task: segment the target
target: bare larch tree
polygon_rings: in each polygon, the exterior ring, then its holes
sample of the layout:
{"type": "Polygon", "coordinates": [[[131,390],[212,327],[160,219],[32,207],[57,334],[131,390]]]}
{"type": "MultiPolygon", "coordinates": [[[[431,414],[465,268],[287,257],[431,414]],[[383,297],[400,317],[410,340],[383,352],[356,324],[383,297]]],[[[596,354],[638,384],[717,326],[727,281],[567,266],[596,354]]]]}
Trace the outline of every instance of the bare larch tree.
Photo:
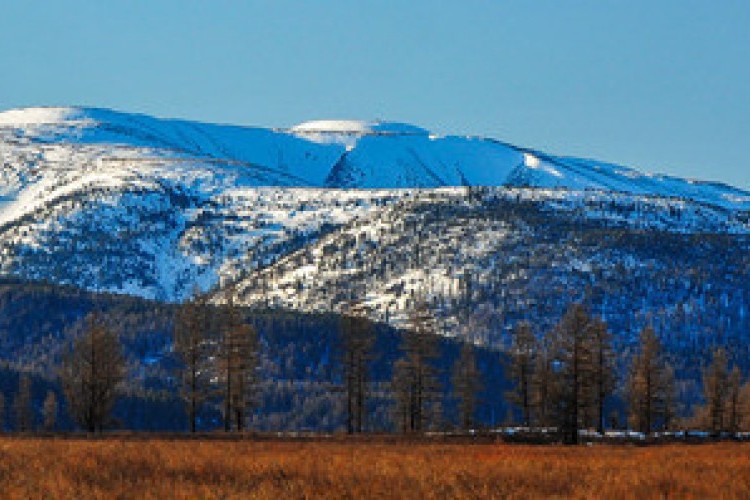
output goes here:
{"type": "Polygon", "coordinates": [[[106,326],[97,314],[91,313],[83,320],[83,330],[73,343],[72,349],[65,355],[60,371],[63,389],[67,402],[68,410],[76,423],[89,432],[101,432],[103,428],[111,423],[111,413],[118,395],[118,390],[125,373],[124,357],[118,337],[113,330],[106,326]]]}
{"type": "Polygon", "coordinates": [[[555,329],[555,337],[553,361],[556,375],[560,382],[555,408],[558,426],[564,442],[571,444],[577,444],[579,440],[579,431],[584,423],[584,416],[590,415],[594,404],[592,376],[593,356],[590,339],[591,329],[590,330],[591,319],[585,307],[581,304],[572,304],[555,329]]]}
{"type": "Polygon", "coordinates": [[[14,400],[14,406],[16,421],[16,430],[19,432],[29,432],[33,430],[33,413],[31,389],[31,380],[28,375],[22,374],[19,378],[19,382],[18,391],[14,400]]]}
{"type": "Polygon", "coordinates": [[[455,363],[453,368],[452,381],[454,393],[458,401],[458,408],[459,428],[463,430],[473,429],[475,426],[475,414],[478,401],[478,394],[482,387],[480,370],[477,368],[474,349],[470,343],[465,343],[462,347],[461,352],[455,363]]]}
{"type": "Polygon", "coordinates": [[[347,432],[351,434],[364,432],[365,420],[366,400],[368,395],[369,371],[369,365],[372,360],[375,337],[371,323],[367,320],[362,309],[355,304],[347,309],[340,322],[342,364],[346,397],[347,425],[347,432]]]}
{"type": "Polygon", "coordinates": [[[639,339],[639,352],[633,357],[626,387],[630,426],[647,436],[654,430],[660,418],[663,422],[665,414],[672,412],[665,407],[669,400],[668,395],[672,390],[669,386],[667,364],[663,356],[661,345],[652,327],[646,327],[641,331],[639,339]]]}
{"type": "Polygon", "coordinates": [[[437,377],[437,371],[434,365],[438,353],[435,335],[434,321],[427,307],[423,304],[418,304],[412,311],[409,318],[409,326],[403,335],[400,349],[403,355],[394,365],[392,387],[397,405],[397,413],[402,429],[406,432],[422,432],[427,424],[428,415],[427,406],[437,401],[439,392],[439,387],[437,377]]]}
{"type": "Polygon", "coordinates": [[[209,372],[207,365],[207,360],[210,344],[209,330],[211,326],[208,306],[199,295],[182,304],[176,314],[173,334],[174,350],[181,362],[179,378],[181,383],[180,394],[187,407],[189,426],[191,432],[196,433],[198,413],[200,407],[209,396],[208,392],[209,372]]]}
{"type": "Polygon", "coordinates": [[[248,412],[255,401],[255,387],[257,383],[257,334],[254,328],[246,322],[242,310],[229,299],[225,305],[221,307],[219,326],[220,333],[218,358],[219,378],[223,384],[224,414],[224,430],[228,432],[233,428],[240,432],[244,430],[248,412]]]}
{"type": "Polygon", "coordinates": [[[43,404],[43,418],[44,430],[47,432],[51,432],[55,430],[57,419],[58,408],[57,397],[54,391],[48,391],[48,392],[43,404]]]}
{"type": "Polygon", "coordinates": [[[547,427],[556,425],[556,401],[560,392],[561,384],[555,372],[555,362],[553,358],[554,351],[553,347],[555,338],[554,331],[549,330],[540,340],[535,357],[534,366],[532,372],[530,392],[530,407],[531,423],[538,426],[547,427]]]}
{"type": "Polygon", "coordinates": [[[704,398],[706,403],[708,418],[707,424],[713,435],[717,436],[725,429],[725,422],[724,415],[726,407],[728,392],[728,362],[726,352],[723,348],[718,348],[714,350],[712,362],[710,366],[703,370],[703,384],[704,398]]]}
{"type": "Polygon", "coordinates": [[[596,428],[599,433],[603,435],[605,422],[605,404],[607,399],[615,389],[615,357],[612,345],[612,336],[605,321],[597,319],[592,319],[589,325],[588,339],[591,344],[592,375],[594,387],[594,403],[596,415],[596,428]]]}
{"type": "Polygon", "coordinates": [[[530,324],[524,321],[517,324],[512,333],[512,342],[509,353],[510,363],[510,375],[515,383],[513,388],[507,394],[509,401],[521,409],[522,415],[522,424],[527,427],[531,425],[532,391],[532,383],[537,357],[538,343],[535,337],[530,324]]]}
{"type": "Polygon", "coordinates": [[[728,381],[727,400],[727,406],[726,410],[727,416],[727,423],[726,428],[730,433],[735,434],[740,430],[741,416],[741,401],[742,375],[739,368],[736,364],[729,375],[728,381]]]}

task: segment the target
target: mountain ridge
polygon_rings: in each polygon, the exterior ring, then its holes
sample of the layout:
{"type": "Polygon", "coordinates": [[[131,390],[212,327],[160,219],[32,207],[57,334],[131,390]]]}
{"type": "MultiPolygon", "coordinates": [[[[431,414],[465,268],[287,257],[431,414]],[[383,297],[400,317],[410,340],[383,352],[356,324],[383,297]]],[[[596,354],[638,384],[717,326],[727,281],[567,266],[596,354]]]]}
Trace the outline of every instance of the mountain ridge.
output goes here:
{"type": "Polygon", "coordinates": [[[433,134],[423,128],[397,122],[344,120],[320,120],[302,123],[287,129],[274,129],[158,118],[93,107],[22,108],[0,112],[0,128],[40,142],[80,145],[105,145],[146,149],[148,154],[166,158],[232,162],[245,166],[255,174],[254,185],[343,188],[431,188],[445,186],[497,186],[501,185],[579,190],[590,189],[688,199],[733,210],[750,210],[750,192],[720,182],[695,180],[660,174],[642,173],[635,169],[597,160],[554,155],[488,137],[433,134]]]}
{"type": "MultiPolygon", "coordinates": [[[[722,274],[744,273],[743,253],[750,233],[750,193],[727,186],[653,175],[598,161],[556,156],[491,139],[434,135],[423,129],[400,123],[333,120],[308,122],[288,131],[160,119],[96,108],[34,108],[0,113],[0,275],[74,285],[91,291],[122,293],[167,302],[180,302],[197,291],[236,290],[237,301],[306,310],[338,310],[351,299],[371,305],[373,318],[402,325],[410,307],[424,292],[447,331],[467,324],[466,307],[506,308],[505,316],[524,309],[516,298],[527,283],[554,282],[564,291],[566,282],[606,287],[614,265],[644,279],[660,269],[680,274],[672,259],[673,247],[625,249],[635,241],[679,240],[687,245],[713,244],[717,251],[739,256],[712,269],[714,289],[730,289],[722,274]]],[[[684,277],[679,299],[699,293],[693,274],[684,277]]],[[[686,267],[698,269],[708,264],[704,253],[686,253],[686,267]]],[[[551,300],[542,287],[537,300],[551,300]]],[[[649,288],[641,280],[632,287],[649,288]]]]}

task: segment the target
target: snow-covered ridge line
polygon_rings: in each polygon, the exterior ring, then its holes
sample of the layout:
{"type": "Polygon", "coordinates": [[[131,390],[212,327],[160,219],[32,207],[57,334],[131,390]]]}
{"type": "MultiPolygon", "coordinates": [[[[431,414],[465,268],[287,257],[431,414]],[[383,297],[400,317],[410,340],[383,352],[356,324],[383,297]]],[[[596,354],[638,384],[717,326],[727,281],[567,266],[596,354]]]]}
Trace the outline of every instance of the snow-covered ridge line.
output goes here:
{"type": "Polygon", "coordinates": [[[130,154],[125,155],[130,161],[151,161],[151,157],[181,161],[234,164],[240,170],[245,169],[244,185],[346,188],[432,188],[442,186],[516,186],[578,190],[593,189],[611,192],[685,199],[734,211],[750,211],[750,192],[720,183],[683,179],[666,175],[644,173],[632,168],[589,159],[558,156],[495,139],[470,136],[437,136],[422,128],[402,123],[382,121],[324,120],[305,122],[287,129],[268,129],[256,127],[220,125],[183,120],[154,118],[143,114],[131,114],[100,108],[74,107],[16,109],[0,113],[0,151],[5,159],[3,170],[13,169],[16,177],[25,174],[20,165],[12,166],[15,156],[23,152],[26,168],[44,165],[50,155],[62,156],[58,151],[75,152],[76,160],[85,164],[118,159],[124,149],[138,149],[141,160],[130,154]]]}
{"type": "Polygon", "coordinates": [[[278,129],[283,131],[298,134],[312,134],[327,133],[342,134],[365,135],[429,135],[428,130],[405,123],[382,121],[338,120],[315,120],[298,124],[287,129],[278,129]]]}

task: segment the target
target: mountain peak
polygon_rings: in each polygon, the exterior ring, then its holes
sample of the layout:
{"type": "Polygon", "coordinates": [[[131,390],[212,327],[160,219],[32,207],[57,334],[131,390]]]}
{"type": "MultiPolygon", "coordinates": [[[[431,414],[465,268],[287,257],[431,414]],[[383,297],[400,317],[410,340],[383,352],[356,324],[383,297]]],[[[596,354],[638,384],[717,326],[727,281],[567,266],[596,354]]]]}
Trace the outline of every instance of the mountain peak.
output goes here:
{"type": "Polygon", "coordinates": [[[57,124],[70,121],[78,121],[86,118],[87,114],[85,108],[71,107],[28,107],[26,108],[18,108],[0,112],[0,126],[23,126],[49,124],[57,124]]]}
{"type": "MultiPolygon", "coordinates": [[[[178,119],[167,119],[94,107],[71,106],[67,107],[30,107],[0,112],[0,151],[17,154],[21,139],[29,150],[24,153],[60,157],[84,154],[71,145],[87,145],[87,161],[102,162],[111,157],[138,156],[140,162],[165,159],[203,161],[235,166],[233,172],[245,185],[353,188],[424,188],[448,186],[508,186],[616,192],[692,200],[732,210],[750,210],[750,193],[724,184],[699,182],[655,174],[646,174],[631,168],[594,160],[553,155],[488,138],[434,135],[424,128],[394,121],[335,119],[307,121],[285,130],[243,126],[221,125],[178,119]],[[46,144],[44,148],[33,146],[34,142],[46,144]]],[[[12,169],[2,175],[7,177],[5,193],[28,175],[12,169]]]]}
{"type": "Polygon", "coordinates": [[[305,135],[306,134],[324,134],[381,135],[427,135],[430,133],[425,129],[409,124],[399,122],[383,121],[377,120],[373,121],[351,120],[316,120],[303,122],[290,128],[289,131],[295,134],[305,135]]]}

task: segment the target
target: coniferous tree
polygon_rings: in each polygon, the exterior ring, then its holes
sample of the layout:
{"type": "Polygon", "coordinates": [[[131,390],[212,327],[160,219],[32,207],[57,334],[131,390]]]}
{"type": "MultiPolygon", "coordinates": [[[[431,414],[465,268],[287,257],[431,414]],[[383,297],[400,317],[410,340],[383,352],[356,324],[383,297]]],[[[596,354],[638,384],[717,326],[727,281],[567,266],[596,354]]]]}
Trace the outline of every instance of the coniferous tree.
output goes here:
{"type": "Polygon", "coordinates": [[[735,365],[729,375],[728,382],[726,415],[727,413],[727,423],[726,428],[730,433],[735,434],[739,431],[741,420],[741,402],[742,376],[739,367],[735,365]]]}
{"type": "Polygon", "coordinates": [[[728,362],[725,350],[722,348],[718,348],[714,351],[711,365],[703,371],[703,387],[708,419],[707,423],[713,435],[719,435],[724,429],[725,420],[724,415],[726,407],[728,383],[728,362]]]}
{"type": "Polygon", "coordinates": [[[615,356],[612,347],[612,337],[606,323],[594,318],[589,325],[589,341],[591,342],[592,372],[594,391],[594,401],[596,416],[596,428],[601,435],[604,431],[605,409],[605,401],[615,389],[615,356]]]}
{"type": "Polygon", "coordinates": [[[33,430],[33,413],[31,389],[31,380],[28,375],[22,374],[19,378],[19,383],[18,390],[14,402],[14,406],[16,421],[16,430],[19,432],[29,432],[33,430]]]}
{"type": "Polygon", "coordinates": [[[364,432],[366,401],[368,395],[369,370],[375,338],[371,324],[357,307],[353,306],[340,320],[343,369],[346,397],[347,425],[347,432],[351,434],[364,432]]]}
{"type": "Polygon", "coordinates": [[[397,429],[404,433],[412,432],[412,407],[414,399],[413,369],[404,356],[394,362],[392,370],[391,391],[393,395],[394,403],[394,422],[397,429]]]}
{"type": "Polygon", "coordinates": [[[579,432],[584,424],[584,416],[591,415],[594,404],[594,391],[592,381],[593,353],[589,339],[591,318],[583,305],[574,303],[568,310],[556,328],[553,361],[556,366],[555,374],[560,383],[555,403],[558,427],[565,443],[577,444],[579,440],[579,432]]]}
{"type": "Polygon", "coordinates": [[[510,401],[521,409],[523,426],[531,426],[532,390],[535,366],[537,362],[537,341],[528,322],[522,322],[517,324],[513,331],[512,343],[510,351],[510,374],[515,383],[514,387],[508,394],[510,401]]]}
{"type": "Polygon", "coordinates": [[[419,304],[411,313],[409,319],[409,328],[403,335],[400,349],[403,355],[394,365],[392,387],[397,406],[397,417],[402,428],[406,432],[422,432],[427,424],[428,414],[427,407],[438,399],[438,388],[437,371],[434,364],[438,355],[434,327],[434,321],[427,307],[423,304],[419,304]]]}
{"type": "Polygon", "coordinates": [[[750,431],[750,381],[746,381],[741,387],[739,394],[738,413],[737,417],[739,430],[745,432],[750,431]]]}
{"type": "Polygon", "coordinates": [[[554,339],[554,331],[548,331],[544,336],[538,347],[532,374],[530,395],[532,421],[536,426],[549,427],[556,425],[555,402],[560,391],[560,382],[555,373],[552,346],[554,339]]]}
{"type": "Polygon", "coordinates": [[[117,398],[120,385],[124,378],[125,368],[121,345],[117,336],[96,314],[88,314],[83,323],[83,332],[74,340],[72,349],[65,355],[60,371],[63,389],[71,416],[78,425],[89,432],[102,431],[105,426],[111,423],[111,413],[117,398]]]}
{"type": "Polygon", "coordinates": [[[453,368],[452,380],[454,393],[458,401],[459,423],[459,427],[463,430],[468,430],[474,428],[475,424],[475,413],[478,400],[478,393],[481,388],[480,373],[476,365],[475,353],[472,345],[466,342],[462,347],[460,355],[457,359],[453,368]]]}
{"type": "Polygon", "coordinates": [[[222,394],[224,401],[224,430],[229,432],[233,428],[238,431],[244,430],[249,410],[255,402],[255,388],[257,381],[257,334],[254,328],[244,320],[241,309],[230,300],[222,308],[220,321],[219,376],[223,386],[222,394]]]}
{"type": "Polygon", "coordinates": [[[52,391],[48,391],[48,392],[43,404],[43,412],[44,430],[48,432],[54,431],[56,426],[58,409],[57,399],[56,394],[52,391]]]}
{"type": "Polygon", "coordinates": [[[666,364],[661,351],[661,345],[652,327],[647,327],[641,332],[639,340],[640,348],[639,353],[633,358],[626,388],[629,410],[629,419],[631,426],[646,435],[650,434],[654,429],[659,419],[665,416],[665,402],[668,388],[665,383],[665,374],[666,364]]]}
{"type": "Polygon", "coordinates": [[[179,378],[181,383],[180,394],[187,407],[189,426],[191,433],[196,432],[198,413],[200,407],[208,396],[208,381],[209,371],[207,365],[207,356],[210,343],[209,332],[210,324],[207,304],[197,296],[181,305],[176,315],[173,333],[174,350],[181,362],[179,378]]]}
{"type": "Polygon", "coordinates": [[[677,420],[679,407],[674,367],[669,363],[665,363],[662,378],[663,401],[662,412],[663,427],[665,431],[671,430],[674,426],[675,421],[677,420]]]}

